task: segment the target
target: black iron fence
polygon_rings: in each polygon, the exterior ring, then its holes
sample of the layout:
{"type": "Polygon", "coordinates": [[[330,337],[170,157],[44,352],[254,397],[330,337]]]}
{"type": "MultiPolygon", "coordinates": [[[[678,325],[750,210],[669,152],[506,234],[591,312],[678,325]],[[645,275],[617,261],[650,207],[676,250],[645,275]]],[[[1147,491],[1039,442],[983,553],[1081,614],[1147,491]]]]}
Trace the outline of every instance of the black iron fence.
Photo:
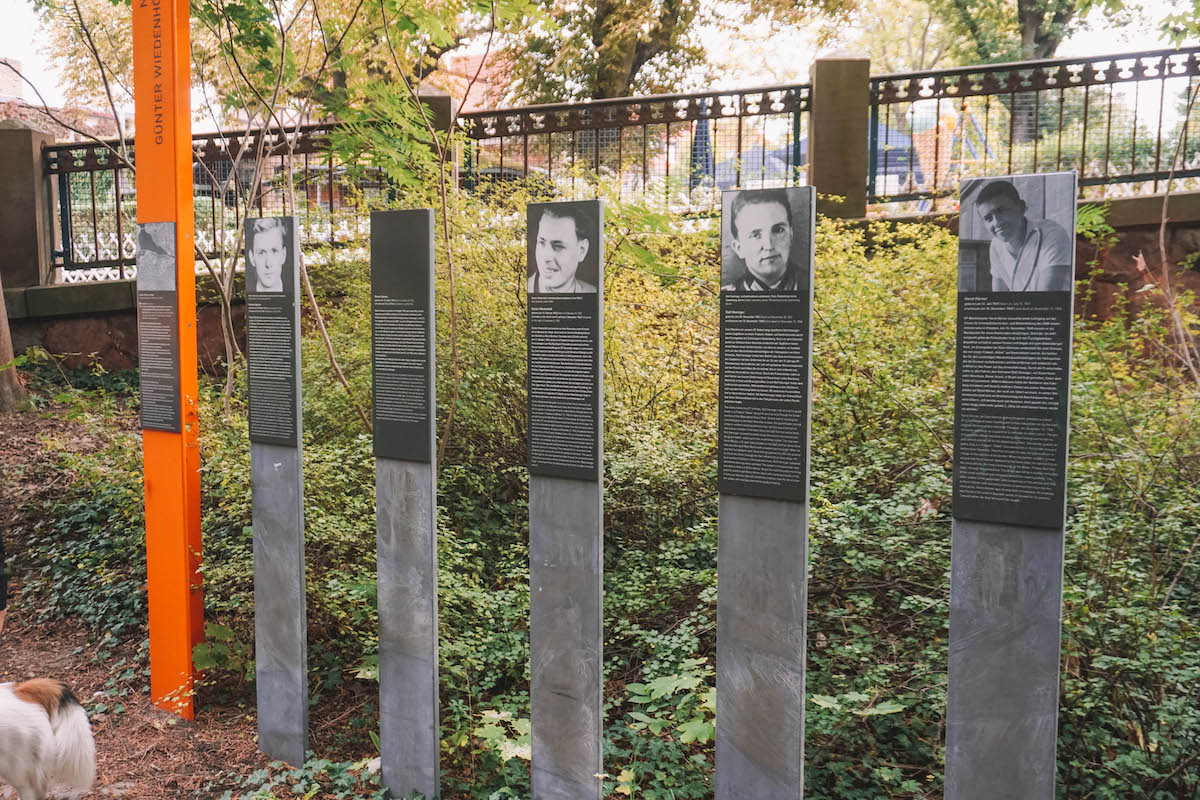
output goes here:
{"type": "MultiPolygon", "coordinates": [[[[861,176],[872,209],[932,211],[951,207],[961,178],[1006,173],[1078,169],[1082,193],[1089,197],[1200,187],[1200,113],[1185,114],[1189,98],[1200,86],[1200,47],[1080,59],[1060,59],[871,77],[869,105],[862,110],[868,173],[861,176]]],[[[621,196],[684,213],[715,209],[723,189],[790,186],[805,183],[813,86],[803,84],[521,107],[464,114],[457,123],[467,140],[459,166],[462,183],[469,188],[518,178],[539,183],[562,197],[590,196],[598,176],[614,182],[621,196]]],[[[230,253],[245,200],[261,214],[283,212],[287,192],[294,192],[305,245],[354,242],[364,238],[367,206],[390,195],[383,175],[339,162],[329,147],[333,125],[312,125],[280,133],[241,131],[195,135],[193,182],[197,246],[205,253],[230,253]],[[261,183],[252,180],[260,147],[265,156],[261,183]]],[[[60,246],[55,255],[66,280],[125,277],[135,258],[136,181],[111,142],[62,145],[46,149],[46,172],[56,180],[60,246]]],[[[847,102],[836,96],[818,99],[827,105],[847,102]]]]}
{"type": "MultiPolygon", "coordinates": [[[[196,243],[201,252],[215,258],[232,254],[241,217],[247,206],[262,215],[284,212],[289,192],[293,196],[305,246],[360,240],[367,220],[362,201],[387,196],[388,185],[378,170],[351,169],[339,162],[329,146],[333,125],[307,125],[283,132],[235,131],[193,136],[193,188],[196,243]],[[261,175],[256,182],[255,170],[261,161],[261,175]]],[[[136,176],[121,157],[118,141],[63,144],[45,149],[45,171],[56,182],[58,244],[54,257],[66,281],[126,278],[132,276],[136,253],[136,176]]],[[[136,162],[133,144],[129,143],[130,160],[136,162]]]]}
{"type": "Polygon", "coordinates": [[[1160,192],[1171,179],[1173,188],[1194,187],[1200,174],[1200,124],[1195,113],[1186,117],[1187,102],[1200,81],[1200,47],[1089,58],[1059,59],[878,76],[871,78],[869,203],[915,201],[919,210],[934,210],[941,198],[954,197],[961,177],[1077,169],[1085,197],[1160,192]]]}
{"type": "Polygon", "coordinates": [[[806,129],[810,86],[798,85],[630,98],[574,104],[539,105],[465,114],[459,122],[472,142],[466,153],[464,169],[467,184],[520,177],[544,183],[567,196],[590,193],[589,176],[615,178],[620,195],[679,210],[710,209],[724,188],[786,186],[804,182],[804,133],[806,129]]]}

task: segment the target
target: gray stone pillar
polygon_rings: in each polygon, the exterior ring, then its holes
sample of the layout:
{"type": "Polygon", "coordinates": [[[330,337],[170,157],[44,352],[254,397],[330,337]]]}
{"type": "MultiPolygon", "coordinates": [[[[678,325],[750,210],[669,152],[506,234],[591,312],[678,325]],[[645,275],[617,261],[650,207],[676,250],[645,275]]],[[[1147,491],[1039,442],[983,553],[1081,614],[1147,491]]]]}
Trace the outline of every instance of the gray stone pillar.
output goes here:
{"type": "Polygon", "coordinates": [[[952,540],[944,800],[1052,800],[1055,796],[1056,742],[1069,435],[1074,266],[1077,178],[1072,172],[963,180],[960,190],[959,273],[952,540]],[[1022,246],[1021,263],[1008,270],[1012,244],[997,219],[1003,206],[1021,209],[1024,226],[1037,226],[1022,246]],[[1039,250],[1033,259],[1024,254],[1035,236],[1039,250]]]}
{"type": "Polygon", "coordinates": [[[856,218],[865,216],[868,172],[870,60],[840,51],[815,60],[811,67],[811,86],[807,159],[808,183],[818,191],[818,213],[831,217],[856,218]],[[829,196],[845,198],[835,202],[829,196]]]}
{"type": "MultiPolygon", "coordinates": [[[[51,194],[48,179],[44,171],[42,149],[54,141],[52,136],[37,130],[21,127],[0,127],[0,273],[7,289],[44,285],[49,282],[52,249],[50,208],[51,194]]],[[[9,120],[8,125],[18,124],[9,120]]]]}
{"type": "Polygon", "coordinates": [[[246,270],[247,304],[247,372],[251,461],[255,607],[256,672],[260,751],[296,766],[304,764],[308,743],[307,633],[304,539],[303,466],[299,321],[300,271],[296,217],[247,221],[246,270]]]}
{"type": "Polygon", "coordinates": [[[719,500],[720,532],[718,550],[719,567],[716,756],[716,800],[798,800],[803,796],[804,756],[805,644],[806,640],[808,503],[721,494],[719,500]]]}
{"type": "Polygon", "coordinates": [[[307,626],[304,553],[302,448],[251,442],[251,454],[256,650],[256,672],[259,748],[269,756],[298,766],[304,763],[308,746],[307,626]]]}
{"type": "Polygon", "coordinates": [[[436,489],[434,357],[435,345],[434,212],[428,209],[372,212],[371,219],[372,348],[374,443],[376,471],[379,637],[380,751],[384,784],[394,797],[406,797],[415,790],[430,798],[438,796],[440,727],[438,663],[436,489]]]}
{"type": "Polygon", "coordinates": [[[945,793],[946,800],[1050,800],[1054,797],[1064,537],[1062,530],[957,520],[953,523],[945,793]]]}
{"type": "Polygon", "coordinates": [[[530,204],[528,208],[527,290],[530,612],[531,787],[533,800],[601,800],[603,763],[603,329],[603,200],[530,204]],[[566,245],[557,252],[549,242],[566,245]]]}
{"type": "Polygon", "coordinates": [[[601,794],[597,775],[603,771],[602,620],[602,515],[602,483],[536,475],[530,477],[530,607],[532,759],[532,795],[535,800],[599,800],[601,794]]]}
{"type": "Polygon", "coordinates": [[[381,759],[384,782],[397,796],[405,796],[414,789],[433,798],[439,791],[439,731],[436,518],[435,474],[432,459],[426,463],[378,457],[376,467],[378,574],[377,578],[380,619],[379,654],[381,759]]]}
{"type": "Polygon", "coordinates": [[[429,88],[425,88],[418,92],[418,100],[428,108],[434,128],[441,133],[450,130],[454,109],[453,100],[450,95],[439,90],[429,88]]]}

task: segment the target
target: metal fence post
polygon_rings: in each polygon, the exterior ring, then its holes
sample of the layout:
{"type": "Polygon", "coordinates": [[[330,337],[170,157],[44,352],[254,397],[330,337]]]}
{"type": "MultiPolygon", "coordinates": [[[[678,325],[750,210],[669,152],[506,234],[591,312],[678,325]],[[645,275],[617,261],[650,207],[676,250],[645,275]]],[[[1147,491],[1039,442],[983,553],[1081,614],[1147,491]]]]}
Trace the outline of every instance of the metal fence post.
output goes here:
{"type": "Polygon", "coordinates": [[[61,255],[63,270],[71,269],[74,262],[73,233],[71,211],[70,177],[68,173],[61,172],[57,174],[58,182],[59,222],[62,248],[61,252],[56,251],[55,255],[61,255]]]}
{"type": "Polygon", "coordinates": [[[874,202],[877,196],[878,159],[879,145],[879,106],[871,102],[869,106],[869,143],[867,156],[868,160],[867,195],[868,202],[874,202]]]}

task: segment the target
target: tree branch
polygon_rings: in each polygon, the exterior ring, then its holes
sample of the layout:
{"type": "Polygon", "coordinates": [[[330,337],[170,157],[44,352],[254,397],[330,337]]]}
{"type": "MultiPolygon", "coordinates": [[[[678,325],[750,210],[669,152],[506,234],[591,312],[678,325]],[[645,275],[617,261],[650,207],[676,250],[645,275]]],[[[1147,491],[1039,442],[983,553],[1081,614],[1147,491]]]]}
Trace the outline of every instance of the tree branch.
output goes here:
{"type": "Polygon", "coordinates": [[[24,107],[41,113],[60,126],[82,136],[89,141],[104,148],[118,160],[122,166],[135,173],[135,168],[132,162],[121,152],[112,147],[111,143],[101,139],[92,133],[79,128],[55,114],[49,106],[44,97],[34,83],[17,68],[7,61],[0,61],[0,65],[4,66],[13,71],[37,96],[41,104],[41,108],[25,103],[24,107]]]}
{"type": "Polygon", "coordinates": [[[114,117],[117,129],[117,138],[120,143],[124,161],[128,162],[128,145],[125,140],[124,125],[113,95],[106,68],[96,46],[89,27],[84,18],[78,0],[72,0],[78,22],[88,48],[97,65],[110,109],[114,117]]]}

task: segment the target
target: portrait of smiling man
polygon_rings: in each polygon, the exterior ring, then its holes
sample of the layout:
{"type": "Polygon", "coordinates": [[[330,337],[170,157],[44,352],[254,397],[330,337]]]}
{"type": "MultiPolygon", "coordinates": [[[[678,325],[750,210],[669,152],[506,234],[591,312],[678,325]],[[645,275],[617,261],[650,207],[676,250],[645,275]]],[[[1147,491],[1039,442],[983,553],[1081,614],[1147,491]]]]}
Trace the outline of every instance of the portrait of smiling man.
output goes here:
{"type": "Polygon", "coordinates": [[[985,183],[974,202],[975,210],[991,240],[988,250],[993,292],[1030,291],[1068,291],[1073,279],[1074,239],[1063,226],[1050,219],[1031,219],[1027,203],[1013,183],[1007,180],[996,180],[985,183]]]}
{"type": "MultiPolygon", "coordinates": [[[[542,210],[533,234],[533,253],[535,269],[527,279],[527,291],[531,293],[596,293],[597,287],[579,276],[580,267],[594,264],[599,254],[593,250],[593,234],[581,212],[571,209],[548,206],[542,210]]],[[[585,274],[591,274],[595,270],[585,269],[585,274]]]]}
{"type": "Polygon", "coordinates": [[[262,218],[253,220],[248,251],[256,292],[279,293],[285,292],[284,273],[289,253],[286,231],[283,220],[279,218],[262,218]]]}
{"type": "Polygon", "coordinates": [[[793,226],[793,203],[787,189],[738,190],[729,205],[727,226],[729,249],[723,264],[722,291],[800,291],[807,288],[806,272],[792,257],[793,252],[800,252],[794,241],[798,232],[793,226]]]}

